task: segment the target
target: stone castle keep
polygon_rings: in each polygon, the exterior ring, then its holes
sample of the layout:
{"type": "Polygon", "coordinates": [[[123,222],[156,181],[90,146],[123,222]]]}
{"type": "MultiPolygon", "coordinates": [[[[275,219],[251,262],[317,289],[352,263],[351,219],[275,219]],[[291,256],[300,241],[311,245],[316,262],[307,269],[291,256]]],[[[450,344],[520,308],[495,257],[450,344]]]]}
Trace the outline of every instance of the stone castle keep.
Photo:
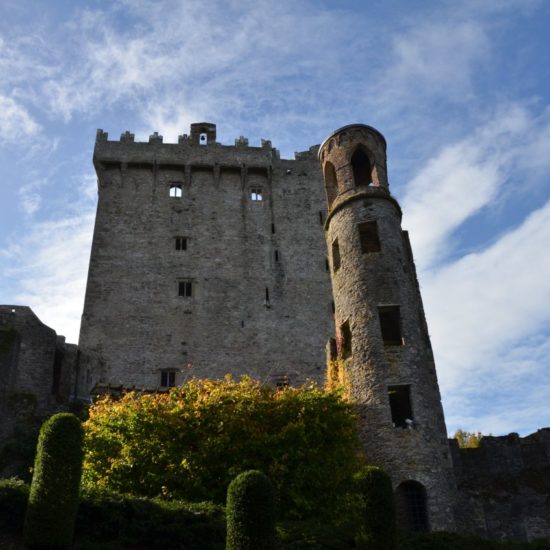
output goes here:
{"type": "Polygon", "coordinates": [[[125,132],[118,141],[110,141],[106,132],[98,130],[94,154],[99,196],[79,345],[67,344],[24,306],[0,306],[0,418],[5,418],[0,439],[17,423],[18,410],[32,407],[45,414],[66,400],[134,388],[145,391],[162,391],[189,378],[247,374],[273,386],[299,385],[310,379],[323,384],[328,360],[335,378],[344,383],[359,412],[362,439],[369,461],[383,466],[393,479],[401,526],[422,530],[458,530],[496,537],[532,538],[550,535],[550,487],[530,479],[550,479],[550,429],[525,437],[484,438],[480,449],[461,449],[447,437],[431,346],[408,235],[401,227],[401,209],[389,190],[384,136],[370,126],[355,124],[338,129],[323,142],[287,161],[267,140],[253,148],[243,136],[230,146],[217,143],[215,124],[198,123],[171,145],[155,132],[146,143],[135,142],[133,134],[125,132]]]}

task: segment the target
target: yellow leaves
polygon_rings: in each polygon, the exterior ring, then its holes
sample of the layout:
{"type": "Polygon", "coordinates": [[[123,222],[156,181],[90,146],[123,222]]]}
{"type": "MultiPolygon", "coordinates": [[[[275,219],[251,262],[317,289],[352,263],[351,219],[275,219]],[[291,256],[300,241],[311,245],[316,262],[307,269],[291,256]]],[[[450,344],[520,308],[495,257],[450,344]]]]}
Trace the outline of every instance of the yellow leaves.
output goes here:
{"type": "Polygon", "coordinates": [[[311,500],[321,499],[331,506],[336,487],[349,475],[357,463],[356,421],[352,407],[341,399],[338,392],[321,389],[313,385],[277,391],[248,377],[237,380],[228,375],[224,380],[205,380],[193,379],[167,393],[150,395],[127,393],[118,400],[105,398],[92,407],[89,420],[85,423],[87,451],[84,468],[84,479],[89,483],[100,483],[113,490],[149,496],[169,496],[187,499],[224,501],[227,484],[234,475],[246,469],[261,469],[270,475],[278,488],[280,499],[298,516],[300,506],[304,509],[313,506],[311,500]]]}

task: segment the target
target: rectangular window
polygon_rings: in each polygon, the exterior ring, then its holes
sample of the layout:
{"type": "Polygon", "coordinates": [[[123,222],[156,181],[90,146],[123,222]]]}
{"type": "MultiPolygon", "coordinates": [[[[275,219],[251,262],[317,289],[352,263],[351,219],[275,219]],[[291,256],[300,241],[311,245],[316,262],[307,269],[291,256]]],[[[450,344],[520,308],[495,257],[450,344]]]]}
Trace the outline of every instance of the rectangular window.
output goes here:
{"type": "Polygon", "coordinates": [[[277,389],[283,389],[290,386],[290,376],[286,373],[278,373],[274,375],[273,380],[277,389]]]}
{"type": "Polygon", "coordinates": [[[403,427],[401,428],[413,427],[413,416],[410,397],[410,385],[396,385],[388,387],[388,393],[391,412],[393,425],[396,427],[403,427]]]}
{"type": "Polygon", "coordinates": [[[360,241],[362,252],[367,253],[378,252],[381,250],[380,243],[378,235],[377,222],[375,221],[371,221],[358,224],[358,228],[360,241]]]}
{"type": "Polygon", "coordinates": [[[339,240],[335,239],[332,244],[332,258],[333,272],[336,272],[340,267],[340,255],[338,241],[339,240]]]}
{"type": "Polygon", "coordinates": [[[273,222],[271,225],[271,233],[274,234],[275,234],[275,225],[273,222]]]}
{"type": "Polygon", "coordinates": [[[400,318],[400,310],[399,306],[384,306],[378,308],[379,312],[379,318],[382,337],[384,345],[402,345],[401,325],[400,318]]]}
{"type": "Polygon", "coordinates": [[[175,240],[175,249],[178,251],[182,251],[187,250],[187,237],[176,237],[175,240]]]}
{"type": "Polygon", "coordinates": [[[174,387],[175,385],[176,372],[174,371],[162,371],[161,374],[161,387],[174,387]]]}
{"type": "Polygon", "coordinates": [[[192,282],[190,281],[179,281],[178,286],[178,292],[179,296],[186,297],[192,297],[192,282]]]}
{"type": "Polygon", "coordinates": [[[253,201],[262,201],[263,199],[262,189],[258,187],[255,187],[250,189],[250,199],[253,201]]]}
{"type": "Polygon", "coordinates": [[[340,340],[339,344],[341,358],[346,359],[352,355],[352,335],[351,330],[348,319],[340,327],[340,340]]]}
{"type": "Polygon", "coordinates": [[[324,223],[324,216],[323,211],[319,211],[319,220],[321,225],[325,224],[324,223]]]}
{"type": "Polygon", "coordinates": [[[279,260],[279,255],[278,250],[275,250],[274,253],[275,262],[278,262],[279,260]]]}

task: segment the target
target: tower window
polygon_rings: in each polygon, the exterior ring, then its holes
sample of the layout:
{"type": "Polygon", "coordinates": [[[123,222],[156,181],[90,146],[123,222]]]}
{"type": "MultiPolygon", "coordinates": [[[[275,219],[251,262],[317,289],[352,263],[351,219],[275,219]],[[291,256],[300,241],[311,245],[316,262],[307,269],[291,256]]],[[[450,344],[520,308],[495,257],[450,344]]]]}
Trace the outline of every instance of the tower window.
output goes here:
{"type": "Polygon", "coordinates": [[[163,371],[160,373],[161,375],[160,387],[173,387],[175,386],[176,372],[174,371],[163,371]]]}
{"type": "Polygon", "coordinates": [[[263,199],[262,189],[258,187],[254,187],[256,188],[251,188],[250,193],[250,199],[253,201],[262,201],[263,199]]]}
{"type": "Polygon", "coordinates": [[[370,161],[366,153],[361,149],[357,149],[354,153],[351,159],[354,181],[356,186],[363,185],[369,185],[372,183],[371,166],[370,161]]]}
{"type": "Polygon", "coordinates": [[[396,385],[388,387],[388,393],[393,425],[396,427],[407,428],[413,426],[413,416],[410,397],[410,385],[396,385]]]}
{"type": "Polygon", "coordinates": [[[346,359],[352,355],[352,335],[351,330],[348,319],[340,326],[340,340],[339,344],[340,352],[342,359],[346,359]]]}
{"type": "Polygon", "coordinates": [[[330,209],[331,206],[338,193],[337,183],[337,179],[335,169],[332,163],[326,162],[324,169],[324,175],[326,195],[327,201],[330,209]]]}
{"type": "Polygon", "coordinates": [[[175,249],[178,251],[182,251],[187,250],[187,237],[176,237],[175,240],[175,249]]]}
{"type": "Polygon", "coordinates": [[[274,253],[275,262],[279,262],[279,254],[278,250],[275,250],[274,253]]]}
{"type": "Polygon", "coordinates": [[[319,217],[320,225],[323,225],[324,221],[324,216],[323,211],[319,211],[319,217]]]}
{"type": "Polygon", "coordinates": [[[375,221],[371,221],[358,224],[359,237],[360,241],[361,247],[362,252],[367,253],[378,252],[381,250],[380,243],[378,235],[377,222],[375,221]]]}
{"type": "Polygon", "coordinates": [[[178,286],[178,295],[182,297],[192,297],[192,281],[179,281],[178,286]]]}
{"type": "Polygon", "coordinates": [[[271,233],[274,234],[275,234],[275,225],[273,222],[271,225],[271,233]]]}
{"type": "Polygon", "coordinates": [[[207,145],[208,141],[207,133],[200,133],[199,136],[199,144],[202,145],[207,145]]]}
{"type": "Polygon", "coordinates": [[[335,239],[332,244],[332,260],[333,272],[335,272],[339,269],[341,264],[340,259],[340,254],[338,241],[339,240],[335,239]]]}
{"type": "Polygon", "coordinates": [[[181,198],[182,196],[182,186],[178,184],[172,184],[170,187],[169,192],[169,196],[173,198],[181,198]]]}
{"type": "Polygon", "coordinates": [[[384,345],[402,345],[401,325],[400,318],[400,310],[399,306],[384,306],[379,308],[379,318],[382,337],[384,345]]]}

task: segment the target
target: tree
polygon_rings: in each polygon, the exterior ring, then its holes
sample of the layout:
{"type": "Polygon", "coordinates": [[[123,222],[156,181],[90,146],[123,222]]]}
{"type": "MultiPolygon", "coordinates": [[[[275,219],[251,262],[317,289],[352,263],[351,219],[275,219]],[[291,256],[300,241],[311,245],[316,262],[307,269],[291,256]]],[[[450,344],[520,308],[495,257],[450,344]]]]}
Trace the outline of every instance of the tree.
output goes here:
{"type": "Polygon", "coordinates": [[[150,395],[126,394],[118,400],[107,398],[91,406],[89,418],[84,425],[86,432],[86,453],[84,465],[84,482],[89,485],[125,493],[151,497],[179,498],[193,501],[210,500],[220,504],[225,503],[227,487],[235,476],[247,470],[262,470],[273,481],[279,505],[286,518],[298,518],[331,513],[342,497],[343,490],[361,464],[354,407],[343,400],[338,392],[322,390],[313,386],[274,390],[248,378],[238,381],[228,378],[224,380],[193,380],[167,393],[150,395]]]}
{"type": "Polygon", "coordinates": [[[470,432],[460,429],[455,432],[453,437],[457,440],[460,448],[479,448],[481,441],[484,436],[481,432],[470,432]]]}
{"type": "Polygon", "coordinates": [[[26,547],[36,549],[64,549],[71,547],[79,498],[79,489],[82,470],[83,446],[83,431],[80,423],[76,417],[69,413],[60,413],[49,418],[42,426],[38,439],[37,450],[24,527],[24,542],[26,547]]]}

